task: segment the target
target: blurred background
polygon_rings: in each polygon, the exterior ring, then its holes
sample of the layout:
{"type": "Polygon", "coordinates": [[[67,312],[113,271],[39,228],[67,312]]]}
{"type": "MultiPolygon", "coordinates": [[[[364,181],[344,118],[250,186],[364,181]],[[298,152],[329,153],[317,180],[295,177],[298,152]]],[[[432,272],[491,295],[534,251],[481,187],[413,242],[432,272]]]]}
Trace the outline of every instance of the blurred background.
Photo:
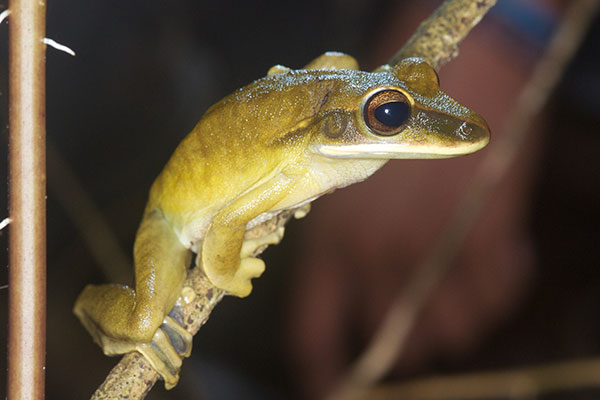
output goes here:
{"type": "MultiPolygon", "coordinates": [[[[276,2],[132,1],[77,2],[57,0],[48,3],[47,36],[77,51],[76,58],[49,48],[47,57],[48,237],[47,399],[80,399],[89,397],[118,359],[105,357],[70,311],[84,284],[132,280],[129,256],[150,185],[177,145],[210,105],[235,89],[261,77],[276,63],[298,69],[325,51],[335,50],[353,54],[367,71],[385,63],[440,1],[280,1],[276,2]],[[96,207],[115,238],[116,254],[94,254],[89,242],[103,228],[89,216],[81,195],[96,207]]],[[[415,269],[427,252],[501,132],[506,117],[564,12],[561,1],[502,0],[462,44],[460,56],[440,70],[441,88],[485,117],[493,132],[492,145],[475,155],[453,160],[393,161],[369,180],[319,200],[305,219],[289,222],[284,242],[264,252],[267,270],[248,299],[224,298],[195,338],[193,356],[184,362],[179,386],[167,393],[159,383],[147,398],[269,399],[318,398],[327,393],[348,365],[365,347],[395,296],[406,288],[415,269]]],[[[388,382],[430,375],[506,368],[595,356],[600,354],[600,264],[597,251],[600,240],[600,52],[600,25],[596,22],[505,178],[495,191],[457,259],[412,328],[406,349],[387,378],[388,382]]],[[[7,175],[7,23],[0,25],[0,176],[7,175]]],[[[7,288],[0,291],[0,371],[6,371],[7,288]]],[[[597,399],[600,390],[576,390],[540,397],[546,399],[597,399]]],[[[0,286],[7,284],[7,252],[0,252],[0,286]]],[[[7,191],[0,191],[0,220],[7,215],[7,191]]],[[[0,374],[0,398],[5,397],[5,373],[0,374]]],[[[0,231],[0,248],[6,249],[8,233],[0,231]]]]}

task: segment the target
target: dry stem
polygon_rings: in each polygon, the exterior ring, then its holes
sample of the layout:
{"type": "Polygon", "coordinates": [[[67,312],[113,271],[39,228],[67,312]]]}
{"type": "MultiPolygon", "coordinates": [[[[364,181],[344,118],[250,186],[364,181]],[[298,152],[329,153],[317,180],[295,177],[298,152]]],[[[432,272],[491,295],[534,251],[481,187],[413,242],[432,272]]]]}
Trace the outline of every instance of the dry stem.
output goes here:
{"type": "Polygon", "coordinates": [[[45,140],[45,46],[42,42],[45,31],[46,4],[37,0],[10,0],[9,5],[10,14],[9,35],[9,122],[10,130],[9,147],[10,223],[9,235],[9,318],[7,395],[9,399],[43,399],[45,378],[46,267],[45,140]]]}

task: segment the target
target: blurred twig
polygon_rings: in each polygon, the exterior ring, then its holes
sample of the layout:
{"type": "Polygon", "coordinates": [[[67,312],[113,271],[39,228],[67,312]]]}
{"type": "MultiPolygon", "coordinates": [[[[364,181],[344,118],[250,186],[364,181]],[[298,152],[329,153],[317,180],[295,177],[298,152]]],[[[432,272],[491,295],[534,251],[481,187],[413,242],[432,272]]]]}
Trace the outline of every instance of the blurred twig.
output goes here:
{"type": "Polygon", "coordinates": [[[580,0],[572,2],[560,27],[549,44],[546,52],[533,71],[531,79],[520,94],[507,120],[505,127],[506,133],[500,136],[496,144],[496,151],[490,154],[481,166],[446,227],[423,261],[416,270],[415,275],[405,291],[396,298],[380,328],[375,335],[371,343],[353,366],[330,398],[335,399],[345,399],[362,398],[364,392],[368,392],[368,387],[383,377],[402,353],[408,335],[414,325],[414,321],[426,303],[433,290],[443,278],[451,265],[473,224],[495,188],[517,156],[519,148],[527,136],[527,132],[535,116],[541,111],[581,42],[599,6],[599,0],[580,0]]]}
{"type": "Polygon", "coordinates": [[[516,398],[532,399],[542,394],[559,391],[596,387],[600,387],[600,359],[592,359],[563,362],[553,364],[502,371],[426,378],[404,383],[380,385],[369,392],[365,398],[371,400],[397,399],[440,400],[461,400],[499,398],[516,398]]]}

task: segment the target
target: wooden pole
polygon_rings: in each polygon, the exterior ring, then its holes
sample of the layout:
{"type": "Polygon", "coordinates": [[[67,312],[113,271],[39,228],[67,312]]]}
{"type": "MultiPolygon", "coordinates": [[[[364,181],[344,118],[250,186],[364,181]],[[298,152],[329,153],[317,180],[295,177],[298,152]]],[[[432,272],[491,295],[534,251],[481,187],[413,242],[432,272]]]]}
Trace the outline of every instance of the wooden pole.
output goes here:
{"type": "Polygon", "coordinates": [[[46,279],[46,210],[45,133],[45,46],[42,41],[45,35],[46,0],[10,0],[9,5],[9,100],[10,104],[9,117],[9,201],[11,222],[9,236],[9,318],[7,395],[9,400],[32,399],[44,399],[45,369],[46,279]]]}

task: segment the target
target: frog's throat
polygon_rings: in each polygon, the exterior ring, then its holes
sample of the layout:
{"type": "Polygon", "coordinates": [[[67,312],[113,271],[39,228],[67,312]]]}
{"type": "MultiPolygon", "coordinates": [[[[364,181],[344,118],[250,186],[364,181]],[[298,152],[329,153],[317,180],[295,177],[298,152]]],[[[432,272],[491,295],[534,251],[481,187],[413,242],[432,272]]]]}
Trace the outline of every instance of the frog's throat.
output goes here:
{"type": "Polygon", "coordinates": [[[397,144],[371,143],[367,144],[333,145],[319,144],[311,146],[312,151],[325,157],[334,158],[373,159],[415,159],[438,158],[446,158],[469,154],[479,150],[487,145],[487,139],[470,143],[461,143],[454,146],[434,146],[407,144],[397,144]]]}

